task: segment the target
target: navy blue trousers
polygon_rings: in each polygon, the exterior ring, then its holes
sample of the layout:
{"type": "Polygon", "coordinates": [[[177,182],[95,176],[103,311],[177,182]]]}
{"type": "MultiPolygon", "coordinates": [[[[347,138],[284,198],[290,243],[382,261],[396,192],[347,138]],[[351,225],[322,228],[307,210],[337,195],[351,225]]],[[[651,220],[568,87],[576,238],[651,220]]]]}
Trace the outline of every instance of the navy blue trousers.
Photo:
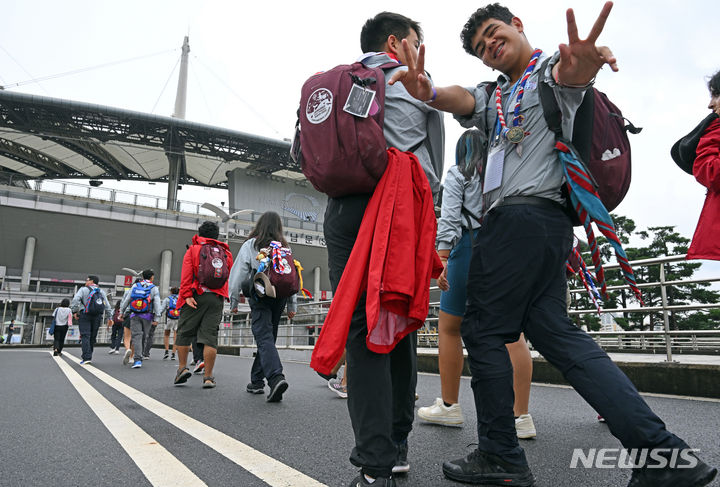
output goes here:
{"type": "Polygon", "coordinates": [[[516,341],[522,332],[549,363],[561,371],[568,382],[606,420],[611,432],[627,448],[688,448],[684,442],[666,430],[665,425],[651,410],[631,382],[589,335],[575,326],[567,316],[565,263],[572,246],[572,226],[569,219],[560,208],[517,205],[496,208],[487,215],[475,243],[469,272],[467,292],[468,302],[461,328],[462,336],[468,353],[478,422],[479,449],[502,457],[515,464],[527,464],[525,453],[519,445],[514,426],[513,407],[513,370],[505,344],[516,341]]]}
{"type": "Polygon", "coordinates": [[[283,373],[283,367],[275,345],[278,333],[279,322],[286,305],[286,298],[262,298],[250,297],[251,315],[251,328],[257,347],[257,352],[251,368],[251,382],[256,385],[263,385],[266,378],[269,385],[273,385],[283,373]]]}
{"type": "Polygon", "coordinates": [[[81,311],[78,320],[78,327],[81,339],[81,356],[83,360],[91,360],[93,355],[94,347],[99,329],[103,318],[103,314],[89,315],[81,311]]]}

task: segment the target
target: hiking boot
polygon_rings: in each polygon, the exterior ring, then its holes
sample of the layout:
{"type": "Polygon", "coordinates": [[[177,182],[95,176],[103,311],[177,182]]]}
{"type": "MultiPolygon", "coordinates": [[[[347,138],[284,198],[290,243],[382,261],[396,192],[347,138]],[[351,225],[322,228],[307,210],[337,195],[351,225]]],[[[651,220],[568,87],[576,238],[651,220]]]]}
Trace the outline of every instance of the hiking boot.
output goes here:
{"type": "Polygon", "coordinates": [[[337,394],[340,398],[347,398],[347,387],[342,384],[340,379],[330,379],[328,382],[328,388],[337,394]]]}
{"type": "Polygon", "coordinates": [[[280,402],[282,399],[283,393],[288,389],[289,385],[288,383],[282,375],[279,375],[275,382],[270,387],[270,391],[267,396],[266,401],[269,402],[280,402]]]}
{"type": "Polygon", "coordinates": [[[251,382],[247,384],[246,388],[246,392],[253,394],[263,394],[264,392],[264,384],[255,384],[251,382]]]}
{"type": "Polygon", "coordinates": [[[686,459],[681,456],[675,468],[666,467],[664,468],[648,468],[647,464],[641,468],[634,469],[630,480],[627,487],[702,487],[711,483],[717,474],[717,469],[708,465],[697,457],[693,452],[688,455],[696,462],[694,466],[690,468],[690,459],[686,459]]]}
{"type": "Polygon", "coordinates": [[[407,460],[408,448],[407,440],[403,442],[398,444],[397,443],[398,452],[395,464],[392,469],[392,474],[404,474],[408,473],[410,468],[409,464],[407,460]]]}
{"type": "Polygon", "coordinates": [[[163,358],[163,360],[167,360],[169,357],[169,351],[167,350],[165,350],[163,358]]]}
{"type": "Polygon", "coordinates": [[[464,458],[444,462],[442,467],[444,475],[451,480],[475,484],[515,486],[527,487],[535,485],[533,476],[528,466],[509,463],[495,455],[486,453],[476,449],[464,458]]]}
{"type": "Polygon", "coordinates": [[[534,423],[530,414],[523,414],[516,418],[515,419],[515,426],[518,439],[531,439],[536,437],[536,431],[534,423]]]}
{"type": "Polygon", "coordinates": [[[381,487],[395,487],[396,483],[392,477],[387,478],[385,477],[378,477],[371,483],[366,480],[364,475],[361,471],[360,474],[354,479],[350,485],[350,487],[362,487],[366,486],[381,487]]]}
{"type": "Polygon", "coordinates": [[[444,425],[462,425],[464,422],[461,406],[457,403],[447,407],[441,398],[436,398],[435,402],[431,406],[418,408],[418,417],[423,420],[429,422],[444,425]]]}
{"type": "Polygon", "coordinates": [[[193,371],[194,374],[201,374],[203,371],[205,366],[204,361],[199,361],[193,371]]]}
{"type": "Polygon", "coordinates": [[[126,365],[129,363],[131,356],[131,350],[129,349],[127,349],[124,355],[122,363],[124,364],[122,365],[126,365]]]}
{"type": "Polygon", "coordinates": [[[186,383],[187,381],[192,375],[187,367],[185,367],[177,370],[176,376],[174,380],[174,385],[178,385],[186,383]]]}
{"type": "Polygon", "coordinates": [[[140,360],[135,360],[132,366],[133,369],[140,368],[142,367],[142,361],[140,360]]]}

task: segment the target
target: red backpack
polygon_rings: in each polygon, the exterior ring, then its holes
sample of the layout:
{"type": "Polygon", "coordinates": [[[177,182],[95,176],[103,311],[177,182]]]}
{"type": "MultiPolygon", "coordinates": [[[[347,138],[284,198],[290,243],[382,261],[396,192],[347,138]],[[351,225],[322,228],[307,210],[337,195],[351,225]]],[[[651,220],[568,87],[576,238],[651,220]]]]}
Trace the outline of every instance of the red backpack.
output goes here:
{"type": "MultiPolygon", "coordinates": [[[[606,95],[594,88],[586,90],[583,101],[576,112],[573,130],[572,145],[594,182],[601,200],[608,212],[614,210],[623,200],[629,188],[631,180],[631,150],[627,132],[637,134],[643,129],[635,126],[624,118],[619,108],[610,101],[606,95]]],[[[556,139],[568,143],[563,137],[561,127],[562,115],[552,89],[547,83],[541,82],[538,86],[539,97],[542,105],[544,117],[549,128],[556,135],[556,139]]],[[[546,69],[547,60],[541,69],[546,69]]],[[[579,220],[574,223],[579,225],[579,220]]]]}
{"type": "Polygon", "coordinates": [[[198,268],[196,278],[201,285],[209,289],[214,290],[222,288],[228,279],[230,271],[227,254],[224,248],[214,243],[204,243],[199,251],[198,268]]]}
{"type": "Polygon", "coordinates": [[[316,189],[332,197],[372,192],[385,171],[387,164],[387,146],[383,131],[385,84],[384,69],[399,67],[398,63],[392,62],[373,68],[356,61],[350,65],[340,65],[328,71],[319,73],[309,78],[302,86],[295,138],[292,145],[291,154],[294,160],[300,163],[303,173],[316,189]]]}
{"type": "Polygon", "coordinates": [[[266,294],[277,298],[288,298],[297,293],[300,289],[300,280],[290,247],[282,247],[280,242],[275,241],[271,241],[269,247],[261,249],[260,252],[265,256],[258,269],[258,274],[263,274],[267,276],[269,283],[274,290],[274,296],[266,290],[266,294]]]}

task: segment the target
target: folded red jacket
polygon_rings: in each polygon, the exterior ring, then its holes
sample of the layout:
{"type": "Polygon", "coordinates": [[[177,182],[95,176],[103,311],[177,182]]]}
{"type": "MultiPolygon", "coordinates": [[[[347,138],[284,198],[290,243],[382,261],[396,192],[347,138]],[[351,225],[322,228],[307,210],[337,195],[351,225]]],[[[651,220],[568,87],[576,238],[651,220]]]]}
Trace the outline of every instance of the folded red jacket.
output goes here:
{"type": "Polygon", "coordinates": [[[388,166],[366,208],[359,232],[312,355],[310,367],[327,375],[340,359],[345,347],[352,315],[363,292],[367,291],[366,310],[368,329],[366,341],[369,350],[378,353],[388,353],[404,337],[422,326],[428,314],[430,279],[439,277],[443,267],[435,249],[436,223],[432,194],[425,174],[415,155],[392,148],[388,150],[388,166]]]}

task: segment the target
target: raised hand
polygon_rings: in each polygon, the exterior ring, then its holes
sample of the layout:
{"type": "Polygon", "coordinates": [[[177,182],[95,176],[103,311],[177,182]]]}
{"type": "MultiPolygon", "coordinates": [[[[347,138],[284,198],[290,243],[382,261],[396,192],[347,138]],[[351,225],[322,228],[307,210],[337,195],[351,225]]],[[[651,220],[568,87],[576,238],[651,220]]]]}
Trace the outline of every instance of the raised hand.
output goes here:
{"type": "Polygon", "coordinates": [[[408,43],[406,39],[402,39],[402,46],[407,62],[408,70],[399,70],[395,72],[388,82],[391,86],[399,81],[403,84],[409,94],[419,100],[424,101],[431,99],[433,95],[432,82],[425,76],[424,63],[425,48],[424,45],[420,45],[416,60],[413,50],[408,43]]]}
{"type": "Polygon", "coordinates": [[[579,38],[573,10],[568,8],[567,14],[568,44],[559,44],[560,59],[554,70],[557,80],[560,84],[568,86],[583,86],[590,83],[604,64],[608,64],[613,71],[618,71],[616,59],[608,47],[604,46],[597,47],[595,43],[602,31],[613,5],[613,2],[606,2],[599,16],[595,22],[587,38],[583,40],[579,38]]]}

